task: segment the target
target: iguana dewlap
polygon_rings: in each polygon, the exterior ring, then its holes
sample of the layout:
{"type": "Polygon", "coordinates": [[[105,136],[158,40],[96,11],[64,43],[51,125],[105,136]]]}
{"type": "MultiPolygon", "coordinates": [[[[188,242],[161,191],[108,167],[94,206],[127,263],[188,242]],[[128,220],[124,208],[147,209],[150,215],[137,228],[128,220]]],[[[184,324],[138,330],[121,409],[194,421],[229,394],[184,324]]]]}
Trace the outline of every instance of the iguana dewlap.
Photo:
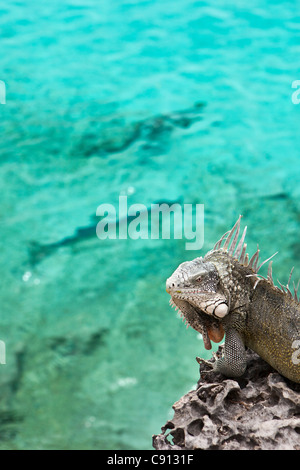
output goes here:
{"type": "Polygon", "coordinates": [[[291,275],[287,286],[275,287],[272,277],[272,262],[270,260],[267,279],[258,274],[259,268],[271,258],[258,265],[259,250],[249,259],[244,242],[247,226],[239,240],[241,216],[230,232],[226,233],[216,244],[213,250],[207,253],[205,257],[182,263],[166,282],[167,291],[171,296],[171,304],[177,308],[187,323],[202,334],[205,347],[211,349],[211,341],[220,342],[226,332],[224,356],[215,363],[214,370],[230,377],[242,376],[246,368],[245,347],[251,348],[280,373],[294,382],[300,383],[300,306],[295,285],[293,295],[289,287],[291,275]]]}

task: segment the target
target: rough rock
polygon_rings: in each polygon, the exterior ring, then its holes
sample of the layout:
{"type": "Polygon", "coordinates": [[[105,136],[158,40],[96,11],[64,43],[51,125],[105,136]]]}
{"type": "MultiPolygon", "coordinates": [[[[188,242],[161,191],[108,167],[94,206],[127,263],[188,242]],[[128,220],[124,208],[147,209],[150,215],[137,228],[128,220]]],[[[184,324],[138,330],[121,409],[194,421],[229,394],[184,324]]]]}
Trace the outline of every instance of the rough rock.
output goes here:
{"type": "MultiPolygon", "coordinates": [[[[189,392],[173,405],[174,417],[162,427],[162,433],[153,436],[153,447],[158,450],[250,450],[300,450],[300,384],[296,384],[283,377],[279,374],[253,352],[248,349],[248,368],[243,377],[238,379],[229,379],[212,371],[207,364],[201,365],[201,377],[197,385],[197,389],[189,392]]],[[[222,351],[221,347],[216,355],[220,355],[222,351]]]]}

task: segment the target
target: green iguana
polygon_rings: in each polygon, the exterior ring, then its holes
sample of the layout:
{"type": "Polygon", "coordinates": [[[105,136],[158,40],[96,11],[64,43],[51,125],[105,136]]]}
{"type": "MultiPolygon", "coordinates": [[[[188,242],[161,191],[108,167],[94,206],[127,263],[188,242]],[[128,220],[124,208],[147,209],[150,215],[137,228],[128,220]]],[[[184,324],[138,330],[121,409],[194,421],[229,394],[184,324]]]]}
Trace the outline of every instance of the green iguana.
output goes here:
{"type": "Polygon", "coordinates": [[[230,377],[240,377],[246,370],[245,347],[252,349],[281,374],[295,382],[300,383],[300,304],[297,295],[298,286],[294,286],[294,294],[290,289],[291,273],[287,286],[280,284],[280,288],[274,285],[272,274],[272,256],[259,265],[259,248],[250,259],[246,251],[247,246],[244,242],[247,228],[246,226],[239,241],[241,215],[231,231],[227,232],[205,256],[180,264],[166,283],[167,292],[171,295],[170,303],[180,312],[187,324],[202,334],[206,350],[211,348],[211,340],[219,343],[225,335],[224,356],[214,363],[214,370],[230,377]],[[258,274],[259,269],[270,260],[266,279],[258,274]]]}

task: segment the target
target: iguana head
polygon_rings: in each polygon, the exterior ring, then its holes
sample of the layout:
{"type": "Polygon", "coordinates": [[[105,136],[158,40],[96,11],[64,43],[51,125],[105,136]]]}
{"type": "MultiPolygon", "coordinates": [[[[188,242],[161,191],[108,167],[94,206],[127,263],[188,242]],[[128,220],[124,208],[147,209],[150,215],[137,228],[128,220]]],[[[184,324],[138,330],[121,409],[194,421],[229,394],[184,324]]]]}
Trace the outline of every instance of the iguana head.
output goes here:
{"type": "Polygon", "coordinates": [[[206,262],[201,258],[197,258],[192,261],[183,263],[179,266],[166,283],[166,289],[173,299],[187,300],[194,308],[199,309],[208,314],[213,316],[217,319],[223,318],[228,312],[228,306],[226,302],[226,298],[220,287],[219,276],[214,264],[210,262],[206,262]]]}
{"type": "Polygon", "coordinates": [[[171,304],[179,309],[180,313],[184,316],[186,322],[203,335],[204,343],[207,349],[211,348],[210,340],[220,342],[224,335],[224,331],[220,320],[226,316],[229,309],[226,298],[221,288],[218,272],[213,263],[205,261],[201,257],[194,260],[180,264],[171,277],[167,279],[166,286],[166,290],[171,296],[171,304]]]}

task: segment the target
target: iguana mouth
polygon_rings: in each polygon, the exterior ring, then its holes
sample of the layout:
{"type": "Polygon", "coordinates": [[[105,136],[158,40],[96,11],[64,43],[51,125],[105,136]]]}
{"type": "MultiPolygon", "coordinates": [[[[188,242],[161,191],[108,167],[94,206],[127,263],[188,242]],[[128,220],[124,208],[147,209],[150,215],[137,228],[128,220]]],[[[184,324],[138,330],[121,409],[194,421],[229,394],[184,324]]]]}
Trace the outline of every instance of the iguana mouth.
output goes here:
{"type": "Polygon", "coordinates": [[[188,303],[187,301],[172,297],[170,303],[180,314],[187,325],[190,326],[197,331],[202,335],[205,349],[209,350],[212,348],[211,341],[216,342],[220,342],[223,338],[225,333],[222,325],[220,322],[204,312],[188,303]]]}

